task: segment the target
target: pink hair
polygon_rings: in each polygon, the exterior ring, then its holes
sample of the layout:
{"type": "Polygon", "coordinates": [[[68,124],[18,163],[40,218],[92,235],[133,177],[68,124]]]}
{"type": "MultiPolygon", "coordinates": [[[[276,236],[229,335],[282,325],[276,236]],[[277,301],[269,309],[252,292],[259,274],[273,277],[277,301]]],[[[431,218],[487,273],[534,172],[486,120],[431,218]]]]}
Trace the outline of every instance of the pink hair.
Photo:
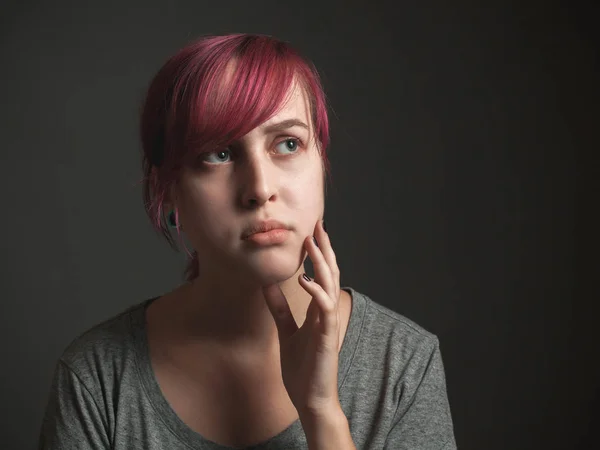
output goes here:
{"type": "MultiPolygon", "coordinates": [[[[313,130],[326,174],[331,174],[326,152],[329,142],[329,128],[326,100],[316,67],[286,43],[269,36],[246,34],[231,34],[222,36],[207,36],[193,42],[180,50],[163,65],[150,84],[142,110],[140,127],[143,156],[143,193],[145,209],[155,230],[163,235],[173,248],[177,248],[169,229],[164,210],[164,203],[171,188],[177,180],[179,171],[200,153],[228,145],[272,117],[283,105],[292,82],[297,79],[308,97],[313,130]],[[224,83],[230,61],[233,72],[228,83],[224,83]]],[[[198,258],[196,252],[191,255],[186,246],[189,260],[183,276],[190,281],[198,276],[198,258]]],[[[174,210],[179,238],[180,234],[178,211],[174,210]]]]}

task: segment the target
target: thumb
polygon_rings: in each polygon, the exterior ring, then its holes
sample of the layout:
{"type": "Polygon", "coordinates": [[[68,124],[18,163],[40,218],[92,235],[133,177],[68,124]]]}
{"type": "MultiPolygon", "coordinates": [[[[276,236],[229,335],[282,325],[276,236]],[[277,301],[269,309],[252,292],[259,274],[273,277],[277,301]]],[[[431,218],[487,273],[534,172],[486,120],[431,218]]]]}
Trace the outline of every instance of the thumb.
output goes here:
{"type": "Polygon", "coordinates": [[[298,328],[286,298],[278,284],[275,284],[263,287],[263,293],[268,307],[274,319],[277,328],[280,341],[281,342],[295,333],[298,329],[298,328]]]}

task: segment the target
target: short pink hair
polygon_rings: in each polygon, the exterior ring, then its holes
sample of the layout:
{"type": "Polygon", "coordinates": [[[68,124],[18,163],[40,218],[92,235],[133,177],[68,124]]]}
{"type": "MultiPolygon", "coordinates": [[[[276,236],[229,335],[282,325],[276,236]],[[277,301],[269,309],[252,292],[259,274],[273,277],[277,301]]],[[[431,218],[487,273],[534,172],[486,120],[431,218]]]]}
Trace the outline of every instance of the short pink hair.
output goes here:
{"type": "MultiPolygon", "coordinates": [[[[164,208],[164,202],[181,169],[201,153],[225,146],[238,139],[276,114],[283,105],[292,82],[297,79],[309,99],[312,128],[326,173],[331,174],[326,152],[329,142],[329,126],[326,101],[318,73],[314,65],[286,43],[269,36],[249,34],[231,34],[222,36],[205,36],[182,48],[165,63],[151,82],[143,105],[140,128],[143,154],[143,193],[145,209],[155,230],[163,235],[173,248],[177,248],[169,229],[164,208]],[[233,62],[233,72],[229,83],[223,83],[229,62],[233,62]]],[[[198,276],[197,253],[190,255],[184,278],[189,281],[198,276]]],[[[178,211],[175,211],[178,235],[179,231],[178,211]]]]}

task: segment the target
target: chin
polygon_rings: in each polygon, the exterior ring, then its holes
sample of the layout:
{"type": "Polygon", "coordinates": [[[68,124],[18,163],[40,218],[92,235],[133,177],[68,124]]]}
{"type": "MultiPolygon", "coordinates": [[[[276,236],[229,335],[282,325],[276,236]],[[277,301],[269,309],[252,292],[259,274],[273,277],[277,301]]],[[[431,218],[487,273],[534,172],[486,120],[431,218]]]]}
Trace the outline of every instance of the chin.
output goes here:
{"type": "Polygon", "coordinates": [[[295,275],[298,270],[303,263],[303,259],[293,255],[289,251],[278,254],[270,254],[256,255],[249,263],[249,270],[252,276],[258,280],[261,285],[280,283],[287,280],[295,275]]]}

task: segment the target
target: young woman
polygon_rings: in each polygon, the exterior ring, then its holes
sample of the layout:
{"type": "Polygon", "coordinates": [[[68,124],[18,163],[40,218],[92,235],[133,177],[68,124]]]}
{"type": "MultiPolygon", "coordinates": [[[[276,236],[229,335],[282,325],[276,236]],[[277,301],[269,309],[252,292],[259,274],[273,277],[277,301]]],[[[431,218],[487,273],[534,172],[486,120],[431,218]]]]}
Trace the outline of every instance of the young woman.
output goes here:
{"type": "Polygon", "coordinates": [[[142,114],[141,127],[146,209],[153,224],[175,246],[174,236],[187,251],[184,235],[192,247],[186,283],[161,296],[141,302],[75,339],[58,361],[40,438],[40,449],[303,449],[456,449],[441,356],[436,336],[350,287],[340,287],[340,273],[332,243],[323,222],[329,136],[326,103],[315,68],[287,44],[268,36],[236,34],[205,37],[188,45],[166,62],[150,85],[142,114]],[[305,276],[304,263],[307,257],[313,262],[315,279],[305,276]]]}

